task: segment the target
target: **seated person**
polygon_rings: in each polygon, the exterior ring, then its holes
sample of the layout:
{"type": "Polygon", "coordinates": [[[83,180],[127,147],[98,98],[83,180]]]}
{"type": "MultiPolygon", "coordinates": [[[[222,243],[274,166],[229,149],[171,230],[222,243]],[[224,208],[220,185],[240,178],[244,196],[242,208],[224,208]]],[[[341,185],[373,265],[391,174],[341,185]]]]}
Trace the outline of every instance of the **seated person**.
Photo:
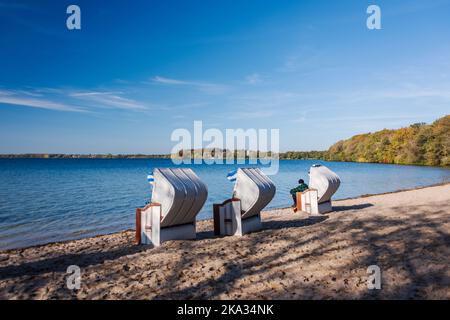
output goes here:
{"type": "Polygon", "coordinates": [[[303,179],[301,179],[298,181],[299,185],[297,187],[290,190],[290,193],[292,196],[294,203],[293,207],[296,207],[297,203],[297,199],[296,194],[298,192],[303,192],[309,188],[307,184],[305,183],[303,179]]]}

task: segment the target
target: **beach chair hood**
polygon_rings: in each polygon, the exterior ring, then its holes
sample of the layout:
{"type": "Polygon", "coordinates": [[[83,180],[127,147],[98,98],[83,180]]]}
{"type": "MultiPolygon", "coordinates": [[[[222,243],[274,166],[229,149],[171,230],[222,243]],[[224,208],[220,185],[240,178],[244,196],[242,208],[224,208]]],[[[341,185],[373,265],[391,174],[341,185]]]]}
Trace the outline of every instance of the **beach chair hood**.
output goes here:
{"type": "Polygon", "coordinates": [[[161,205],[161,227],[173,226],[194,223],[197,215],[205,203],[207,196],[207,190],[206,186],[190,168],[161,168],[153,170],[154,184],[152,195],[152,203],[157,203],[161,205]]]}
{"type": "Polygon", "coordinates": [[[340,179],[338,175],[329,169],[325,166],[321,165],[315,165],[310,168],[310,179],[309,188],[318,190],[318,204],[323,203],[331,201],[331,198],[338,189],[340,185],[340,179]]]}
{"type": "Polygon", "coordinates": [[[262,209],[267,206],[274,197],[276,189],[274,184],[259,168],[242,168],[238,170],[233,195],[233,197],[239,199],[241,202],[242,218],[245,219],[259,214],[262,209]]]}

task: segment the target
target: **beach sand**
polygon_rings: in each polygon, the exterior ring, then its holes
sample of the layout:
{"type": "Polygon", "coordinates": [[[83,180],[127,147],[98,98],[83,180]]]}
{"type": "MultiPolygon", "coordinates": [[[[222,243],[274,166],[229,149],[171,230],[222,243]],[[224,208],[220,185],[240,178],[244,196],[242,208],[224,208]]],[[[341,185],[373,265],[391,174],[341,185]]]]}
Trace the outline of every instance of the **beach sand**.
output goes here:
{"type": "Polygon", "coordinates": [[[292,209],[280,209],[263,212],[264,230],[241,237],[214,237],[212,230],[212,221],[198,222],[198,239],[194,241],[170,241],[157,248],[134,245],[134,231],[22,249],[0,252],[0,298],[7,299],[306,299],[450,299],[450,184],[426,188],[334,202],[334,212],[317,218],[308,218],[305,213],[293,213],[292,209]],[[367,290],[367,267],[378,264],[382,273],[382,290],[367,290]],[[70,264],[81,267],[81,288],[73,291],[66,288],[67,268],[70,264]]]}

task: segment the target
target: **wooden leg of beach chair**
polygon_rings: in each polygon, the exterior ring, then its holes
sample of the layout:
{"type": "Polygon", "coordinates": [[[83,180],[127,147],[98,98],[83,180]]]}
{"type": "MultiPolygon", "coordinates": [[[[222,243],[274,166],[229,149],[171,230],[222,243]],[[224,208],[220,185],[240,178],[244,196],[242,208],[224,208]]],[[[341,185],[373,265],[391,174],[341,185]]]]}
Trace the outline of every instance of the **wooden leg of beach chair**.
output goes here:
{"type": "Polygon", "coordinates": [[[309,191],[310,195],[310,211],[311,215],[319,215],[318,200],[318,191],[313,189],[309,191]]]}
{"type": "Polygon", "coordinates": [[[141,235],[142,230],[141,223],[141,213],[142,209],[141,208],[137,208],[136,211],[136,228],[135,241],[137,245],[141,244],[142,240],[141,235]]]}
{"type": "Polygon", "coordinates": [[[216,204],[213,206],[214,212],[214,231],[216,235],[242,235],[241,207],[240,199],[230,199],[221,204],[216,204]]]}
{"type": "Polygon", "coordinates": [[[294,211],[297,212],[297,211],[301,211],[302,209],[302,194],[301,192],[297,192],[296,195],[296,207],[294,211]]]}
{"type": "Polygon", "coordinates": [[[213,212],[214,230],[214,234],[218,236],[221,235],[221,223],[220,214],[221,206],[218,204],[213,204],[213,212]]]}
{"type": "Polygon", "coordinates": [[[308,212],[308,208],[307,210],[308,204],[308,200],[307,193],[306,191],[301,193],[300,194],[300,200],[301,198],[300,205],[300,210],[304,212],[308,212]]]}
{"type": "Polygon", "coordinates": [[[159,232],[161,212],[161,208],[159,204],[152,203],[148,205],[143,209],[139,208],[136,211],[136,242],[139,244],[154,244],[154,238],[156,241],[157,245],[159,245],[159,232]]]}
{"type": "Polygon", "coordinates": [[[140,231],[140,244],[151,244],[151,207],[147,207],[143,209],[139,209],[140,213],[140,225],[139,223],[140,231]]]}
{"type": "Polygon", "coordinates": [[[240,236],[242,236],[243,232],[242,231],[242,224],[241,205],[241,201],[239,200],[237,201],[233,201],[232,204],[232,221],[233,231],[233,235],[240,236]]]}
{"type": "Polygon", "coordinates": [[[309,189],[307,190],[301,194],[302,207],[302,211],[309,213],[311,215],[319,215],[318,202],[318,191],[315,189],[309,189]]]}
{"type": "Polygon", "coordinates": [[[160,236],[161,228],[160,230],[161,216],[161,207],[159,206],[154,206],[156,207],[152,207],[151,218],[152,223],[151,230],[151,241],[154,246],[160,246],[161,242],[160,241],[160,236]]]}
{"type": "Polygon", "coordinates": [[[228,235],[227,230],[227,214],[229,210],[230,206],[229,202],[225,204],[220,206],[219,209],[219,218],[220,224],[219,229],[220,235],[228,235]]]}

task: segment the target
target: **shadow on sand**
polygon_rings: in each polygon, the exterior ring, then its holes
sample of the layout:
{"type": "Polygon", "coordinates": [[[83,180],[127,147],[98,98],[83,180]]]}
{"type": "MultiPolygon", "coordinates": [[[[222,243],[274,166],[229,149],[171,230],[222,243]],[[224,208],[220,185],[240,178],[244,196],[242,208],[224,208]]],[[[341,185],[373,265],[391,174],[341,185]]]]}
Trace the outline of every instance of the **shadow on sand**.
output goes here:
{"type": "Polygon", "coordinates": [[[373,204],[369,203],[365,203],[361,204],[348,206],[333,206],[333,211],[336,212],[352,210],[359,210],[369,208],[374,206],[373,204]]]}
{"type": "MultiPolygon", "coordinates": [[[[378,216],[349,211],[352,217],[346,220],[333,215],[298,220],[270,221],[263,222],[264,230],[241,238],[236,237],[216,238],[211,231],[198,233],[200,241],[172,241],[157,249],[146,251],[148,247],[135,246],[125,241],[113,250],[107,250],[107,245],[102,251],[62,255],[0,268],[0,295],[12,292],[19,298],[34,298],[42,289],[49,286],[55,288],[49,296],[53,298],[77,298],[76,294],[65,289],[64,278],[67,266],[73,264],[93,270],[98,274],[97,279],[83,278],[84,295],[99,298],[138,299],[211,299],[223,298],[284,299],[332,298],[341,299],[411,299],[430,298],[433,292],[448,292],[450,281],[448,273],[450,237],[443,221],[448,221],[449,204],[442,204],[439,208],[427,206],[412,206],[391,208],[395,215],[378,216]],[[383,272],[383,290],[366,290],[366,268],[374,263],[384,270],[391,270],[391,278],[385,280],[383,272]],[[307,275],[299,270],[312,264],[318,267],[307,275]],[[118,292],[111,289],[120,282],[124,289],[118,292]],[[133,254],[133,259],[115,261],[119,258],[133,254]],[[138,290],[129,283],[141,283],[138,290]],[[401,281],[395,281],[396,275],[401,276],[401,281]]],[[[340,212],[368,208],[373,204],[363,204],[356,206],[343,206],[334,208],[340,212]]]]}

